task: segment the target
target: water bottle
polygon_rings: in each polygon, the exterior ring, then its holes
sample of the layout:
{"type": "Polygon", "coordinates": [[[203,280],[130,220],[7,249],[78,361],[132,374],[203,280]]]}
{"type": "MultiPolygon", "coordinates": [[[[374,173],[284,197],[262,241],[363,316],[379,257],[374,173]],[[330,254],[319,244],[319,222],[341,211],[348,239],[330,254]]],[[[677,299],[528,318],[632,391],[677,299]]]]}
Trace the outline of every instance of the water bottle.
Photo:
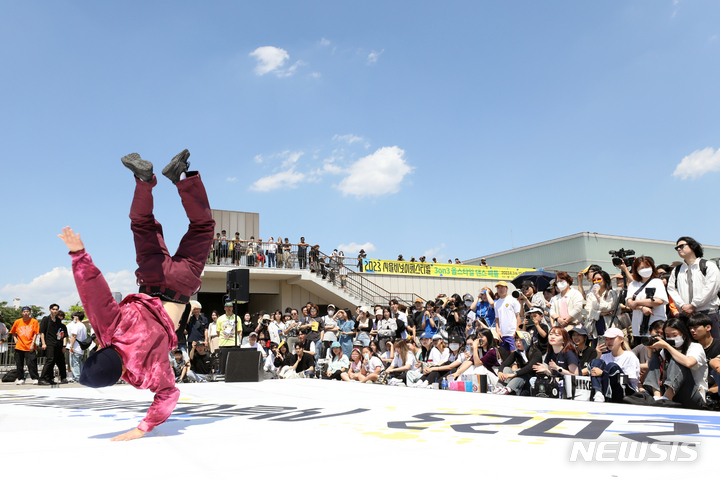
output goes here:
{"type": "Polygon", "coordinates": [[[441,384],[441,389],[443,390],[447,390],[448,388],[448,382],[447,377],[443,377],[441,384]]]}

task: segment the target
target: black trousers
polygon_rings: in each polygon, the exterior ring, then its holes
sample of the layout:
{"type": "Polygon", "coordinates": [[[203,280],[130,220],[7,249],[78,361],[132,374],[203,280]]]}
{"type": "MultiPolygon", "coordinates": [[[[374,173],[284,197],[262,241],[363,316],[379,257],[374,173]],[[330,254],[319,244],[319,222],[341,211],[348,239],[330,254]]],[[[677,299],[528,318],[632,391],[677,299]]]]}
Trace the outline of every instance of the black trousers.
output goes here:
{"type": "Polygon", "coordinates": [[[54,366],[57,365],[59,370],[59,375],[61,380],[66,379],[67,375],[66,365],[64,353],[62,351],[62,347],[61,343],[56,345],[48,345],[45,351],[46,358],[46,362],[42,371],[41,378],[49,382],[54,381],[54,366]]]}
{"type": "Polygon", "coordinates": [[[24,351],[15,349],[15,358],[18,375],[18,379],[24,379],[24,364],[27,363],[28,371],[32,380],[38,379],[37,360],[37,354],[33,351],[24,351]]]}

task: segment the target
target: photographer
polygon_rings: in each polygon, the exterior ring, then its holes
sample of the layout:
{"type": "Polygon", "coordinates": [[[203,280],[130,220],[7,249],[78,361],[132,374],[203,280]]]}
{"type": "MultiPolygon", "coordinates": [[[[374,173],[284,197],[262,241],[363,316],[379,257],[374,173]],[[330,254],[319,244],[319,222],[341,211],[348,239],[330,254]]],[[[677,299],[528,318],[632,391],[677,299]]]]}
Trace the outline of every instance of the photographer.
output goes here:
{"type": "Polygon", "coordinates": [[[658,320],[666,320],[665,306],[668,302],[668,297],[664,286],[657,273],[652,257],[640,256],[634,260],[632,275],[628,270],[627,266],[623,263],[619,266],[621,270],[632,279],[627,290],[626,306],[632,310],[632,330],[635,344],[639,343],[642,337],[649,337],[649,325],[658,320]]]}
{"type": "Polygon", "coordinates": [[[632,391],[636,391],[639,380],[640,370],[640,364],[638,359],[628,348],[624,341],[624,333],[619,328],[609,328],[605,333],[605,343],[598,345],[596,349],[598,358],[591,361],[588,369],[592,379],[592,386],[594,391],[593,400],[597,402],[603,402],[609,399],[613,402],[622,402],[625,392],[620,380],[621,372],[628,377],[629,387],[632,391]]]}
{"type": "Polygon", "coordinates": [[[482,323],[483,328],[495,329],[495,310],[489,302],[488,297],[494,298],[492,292],[488,289],[482,288],[478,293],[477,297],[471,305],[469,309],[475,313],[477,321],[482,323]]]}
{"type": "Polygon", "coordinates": [[[521,307],[520,315],[524,318],[526,310],[530,310],[534,307],[544,308],[545,304],[545,299],[542,293],[538,292],[534,284],[531,280],[525,280],[519,289],[512,293],[512,296],[517,299],[521,307]]]}
{"type": "Polygon", "coordinates": [[[465,318],[463,310],[458,302],[459,298],[455,299],[458,294],[454,294],[452,299],[447,304],[447,331],[448,335],[463,335],[465,330],[465,318]]]}
{"type": "Polygon", "coordinates": [[[700,344],[692,342],[692,337],[684,322],[679,319],[669,319],[664,326],[664,339],[659,339],[649,347],[660,355],[653,355],[649,362],[649,369],[644,382],[645,388],[652,393],[656,406],[675,406],[679,404],[686,408],[701,408],[705,403],[705,398],[708,387],[707,382],[707,362],[704,350],[700,344]]]}

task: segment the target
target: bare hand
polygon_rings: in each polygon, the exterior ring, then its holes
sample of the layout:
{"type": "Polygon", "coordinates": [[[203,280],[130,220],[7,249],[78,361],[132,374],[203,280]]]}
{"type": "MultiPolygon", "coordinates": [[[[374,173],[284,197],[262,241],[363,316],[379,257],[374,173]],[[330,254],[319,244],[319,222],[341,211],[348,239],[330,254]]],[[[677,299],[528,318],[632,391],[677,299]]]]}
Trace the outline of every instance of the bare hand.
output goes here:
{"type": "Polygon", "coordinates": [[[590,375],[595,377],[599,376],[602,376],[604,372],[603,371],[603,370],[597,367],[593,367],[590,372],[592,374],[590,375]]]}
{"type": "Polygon", "coordinates": [[[117,436],[111,439],[111,441],[127,441],[137,439],[143,437],[145,433],[137,428],[134,429],[127,432],[117,436]]]}
{"type": "Polygon", "coordinates": [[[62,239],[71,252],[76,252],[84,249],[84,245],[79,234],[75,234],[75,232],[68,226],[63,228],[63,233],[57,236],[62,239]]]}

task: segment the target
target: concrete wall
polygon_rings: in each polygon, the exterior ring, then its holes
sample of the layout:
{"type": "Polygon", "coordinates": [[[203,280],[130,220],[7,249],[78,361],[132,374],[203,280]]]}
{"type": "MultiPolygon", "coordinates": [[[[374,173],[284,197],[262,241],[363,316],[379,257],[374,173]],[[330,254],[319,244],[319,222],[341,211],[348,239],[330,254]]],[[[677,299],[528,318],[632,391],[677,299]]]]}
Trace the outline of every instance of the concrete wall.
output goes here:
{"type": "Polygon", "coordinates": [[[222,229],[226,230],[228,237],[234,237],[235,232],[239,232],[241,238],[246,240],[253,236],[257,239],[259,238],[259,213],[242,212],[211,209],[212,216],[216,223],[215,233],[221,233],[222,229]]]}

